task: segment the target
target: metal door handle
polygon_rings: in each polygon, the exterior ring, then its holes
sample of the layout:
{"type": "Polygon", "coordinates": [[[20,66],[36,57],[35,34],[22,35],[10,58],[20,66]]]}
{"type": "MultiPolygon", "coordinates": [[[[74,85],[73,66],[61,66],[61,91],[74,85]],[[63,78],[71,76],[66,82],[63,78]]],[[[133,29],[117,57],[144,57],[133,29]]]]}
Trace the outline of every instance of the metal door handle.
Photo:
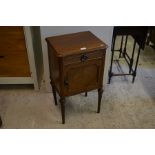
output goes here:
{"type": "Polygon", "coordinates": [[[0,58],[4,58],[5,57],[0,55],[0,58]]]}
{"type": "Polygon", "coordinates": [[[89,57],[85,54],[84,53],[81,57],[81,62],[85,62],[88,58],[89,57]]]}
{"type": "Polygon", "coordinates": [[[69,83],[67,79],[64,80],[64,85],[67,86],[69,85],[69,83]]]}

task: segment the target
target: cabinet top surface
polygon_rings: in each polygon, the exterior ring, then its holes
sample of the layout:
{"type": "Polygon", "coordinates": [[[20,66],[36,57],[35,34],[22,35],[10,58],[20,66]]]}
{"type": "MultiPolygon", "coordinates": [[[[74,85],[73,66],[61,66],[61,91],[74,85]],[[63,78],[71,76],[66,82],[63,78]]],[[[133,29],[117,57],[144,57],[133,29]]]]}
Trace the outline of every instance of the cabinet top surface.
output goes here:
{"type": "Polygon", "coordinates": [[[57,36],[50,37],[46,38],[46,40],[49,46],[52,46],[55,50],[57,56],[61,57],[74,54],[83,53],[87,51],[89,51],[101,49],[106,49],[107,47],[107,45],[93,34],[89,31],[84,31],[86,32],[81,32],[69,34],[57,36]]]}

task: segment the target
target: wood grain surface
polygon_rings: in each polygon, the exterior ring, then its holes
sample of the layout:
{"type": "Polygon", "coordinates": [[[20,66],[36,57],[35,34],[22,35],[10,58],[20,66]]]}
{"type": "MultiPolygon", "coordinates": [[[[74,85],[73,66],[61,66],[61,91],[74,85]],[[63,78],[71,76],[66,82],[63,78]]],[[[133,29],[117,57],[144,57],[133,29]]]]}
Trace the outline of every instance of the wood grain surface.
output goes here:
{"type": "Polygon", "coordinates": [[[25,43],[25,39],[23,27],[21,26],[0,26],[0,77],[31,77],[30,72],[28,58],[27,51],[25,43]]]}

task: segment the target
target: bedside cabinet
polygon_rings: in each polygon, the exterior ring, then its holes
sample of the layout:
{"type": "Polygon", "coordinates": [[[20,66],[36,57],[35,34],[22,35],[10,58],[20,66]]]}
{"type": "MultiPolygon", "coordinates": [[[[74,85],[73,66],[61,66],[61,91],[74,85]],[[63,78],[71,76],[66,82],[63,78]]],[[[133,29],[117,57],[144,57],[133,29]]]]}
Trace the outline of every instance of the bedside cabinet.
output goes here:
{"type": "Polygon", "coordinates": [[[103,90],[102,86],[103,80],[104,67],[106,50],[107,47],[106,44],[96,37],[95,35],[88,31],[82,32],[64,35],[51,37],[46,38],[48,46],[49,61],[50,71],[50,76],[53,93],[56,106],[57,104],[56,92],[58,92],[60,99],[61,106],[62,122],[64,125],[65,121],[65,97],[71,96],[79,93],[86,92],[96,89],[98,89],[98,107],[97,112],[100,113],[100,107],[103,90]]]}

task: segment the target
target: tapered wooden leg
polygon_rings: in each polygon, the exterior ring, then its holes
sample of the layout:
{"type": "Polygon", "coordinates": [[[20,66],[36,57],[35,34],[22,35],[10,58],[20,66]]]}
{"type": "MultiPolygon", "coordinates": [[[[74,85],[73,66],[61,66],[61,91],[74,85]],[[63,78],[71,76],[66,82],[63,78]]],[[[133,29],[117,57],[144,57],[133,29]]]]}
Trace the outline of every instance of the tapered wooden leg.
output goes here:
{"type": "Polygon", "coordinates": [[[61,109],[62,120],[62,124],[65,124],[65,97],[60,97],[61,109]]]}
{"type": "Polygon", "coordinates": [[[54,86],[52,85],[53,96],[54,98],[55,105],[57,105],[57,101],[56,90],[54,86]]]}
{"type": "Polygon", "coordinates": [[[85,96],[87,97],[87,92],[85,92],[85,96]]]}
{"type": "Polygon", "coordinates": [[[0,128],[2,125],[2,120],[0,116],[0,128]]]}
{"type": "Polygon", "coordinates": [[[100,113],[100,109],[102,96],[103,92],[103,88],[99,88],[101,89],[98,89],[98,108],[97,113],[100,113]]]}

